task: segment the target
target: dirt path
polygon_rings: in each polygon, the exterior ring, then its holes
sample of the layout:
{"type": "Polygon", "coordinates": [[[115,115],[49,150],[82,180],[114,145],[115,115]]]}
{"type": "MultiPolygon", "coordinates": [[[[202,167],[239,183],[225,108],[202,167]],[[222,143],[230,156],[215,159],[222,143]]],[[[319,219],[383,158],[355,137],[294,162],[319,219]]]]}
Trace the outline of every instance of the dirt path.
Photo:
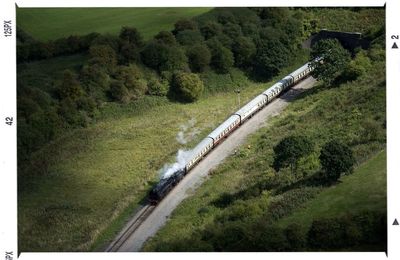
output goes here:
{"type": "Polygon", "coordinates": [[[139,251],[147,239],[155,234],[166,222],[172,211],[202,183],[210,170],[216,167],[229,155],[233,153],[235,149],[245,141],[247,136],[253,133],[260,128],[268,124],[268,119],[272,116],[279,114],[288,104],[292,100],[300,93],[313,86],[315,82],[314,78],[309,77],[266,106],[264,109],[260,111],[235,131],[223,142],[213,150],[169,193],[140,226],[126,241],[118,250],[122,252],[131,252],[139,251]]]}

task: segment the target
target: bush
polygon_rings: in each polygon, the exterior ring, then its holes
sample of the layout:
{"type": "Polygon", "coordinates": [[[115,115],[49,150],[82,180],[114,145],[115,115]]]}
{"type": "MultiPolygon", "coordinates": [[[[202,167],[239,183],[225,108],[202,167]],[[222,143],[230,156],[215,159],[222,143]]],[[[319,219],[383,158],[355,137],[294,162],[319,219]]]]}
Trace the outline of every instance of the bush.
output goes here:
{"type": "Polygon", "coordinates": [[[166,96],[168,92],[169,89],[168,82],[164,81],[160,81],[156,79],[153,79],[148,82],[148,93],[149,95],[160,96],[166,96]]]}
{"type": "Polygon", "coordinates": [[[179,72],[174,74],[172,87],[173,85],[173,90],[177,98],[185,102],[193,102],[199,99],[204,89],[204,87],[203,83],[197,74],[191,73],[179,72]]]}
{"type": "Polygon", "coordinates": [[[127,103],[130,99],[131,98],[128,90],[125,86],[123,82],[119,80],[112,80],[110,86],[110,93],[111,95],[114,99],[115,100],[125,103],[127,103]]]}
{"type": "Polygon", "coordinates": [[[187,55],[189,60],[189,65],[192,71],[195,72],[203,72],[206,67],[210,64],[211,58],[211,54],[207,46],[201,44],[197,44],[192,47],[187,51],[187,55]]]}

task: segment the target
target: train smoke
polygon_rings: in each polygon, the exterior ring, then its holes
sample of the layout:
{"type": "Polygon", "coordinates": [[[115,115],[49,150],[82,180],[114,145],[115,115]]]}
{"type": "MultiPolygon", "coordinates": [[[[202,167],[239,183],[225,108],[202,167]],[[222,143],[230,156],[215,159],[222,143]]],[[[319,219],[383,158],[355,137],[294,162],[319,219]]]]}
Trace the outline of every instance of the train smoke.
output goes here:
{"type": "Polygon", "coordinates": [[[161,170],[159,171],[160,179],[168,178],[169,177],[175,172],[181,169],[185,168],[186,162],[188,160],[191,153],[191,150],[182,150],[180,149],[177,154],[176,157],[176,162],[172,164],[165,164],[161,170]]]}
{"type": "Polygon", "coordinates": [[[176,138],[177,141],[181,144],[185,144],[198,134],[200,132],[198,128],[193,128],[196,123],[196,120],[192,118],[192,119],[187,122],[187,124],[180,125],[180,130],[177,135],[176,138]],[[189,128],[191,130],[188,132],[189,128]]]}

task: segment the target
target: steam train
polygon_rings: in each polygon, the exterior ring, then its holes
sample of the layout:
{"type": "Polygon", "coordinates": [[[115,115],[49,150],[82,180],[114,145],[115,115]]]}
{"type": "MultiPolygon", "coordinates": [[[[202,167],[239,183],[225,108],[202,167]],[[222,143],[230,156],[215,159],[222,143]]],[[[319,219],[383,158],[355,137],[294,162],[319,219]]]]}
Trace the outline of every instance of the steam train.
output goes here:
{"type": "Polygon", "coordinates": [[[178,170],[168,177],[161,179],[159,183],[150,191],[149,200],[151,204],[156,204],[163,199],[174,186],[204,157],[226,137],[233,131],[269,103],[281,93],[290,87],[296,84],[303,79],[307,77],[314,68],[311,63],[307,63],[291,73],[253,99],[240,109],[234,113],[214,130],[195,147],[191,152],[190,158],[188,159],[184,168],[178,170]]]}

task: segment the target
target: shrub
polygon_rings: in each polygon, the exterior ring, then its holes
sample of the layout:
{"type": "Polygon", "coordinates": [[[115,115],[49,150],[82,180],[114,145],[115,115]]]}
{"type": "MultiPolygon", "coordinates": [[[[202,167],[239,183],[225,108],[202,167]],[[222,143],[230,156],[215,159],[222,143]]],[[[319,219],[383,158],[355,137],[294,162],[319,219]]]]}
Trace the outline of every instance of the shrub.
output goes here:
{"type": "Polygon", "coordinates": [[[149,95],[160,96],[166,96],[168,92],[169,89],[168,82],[164,81],[160,81],[156,79],[153,79],[148,82],[148,93],[149,95]]]}
{"type": "Polygon", "coordinates": [[[178,72],[174,74],[172,87],[173,85],[173,90],[177,98],[185,102],[192,102],[198,100],[202,93],[204,89],[204,86],[202,81],[197,74],[192,73],[178,72]]]}
{"type": "Polygon", "coordinates": [[[120,101],[126,103],[130,100],[131,97],[130,97],[128,89],[127,89],[122,81],[118,80],[112,80],[110,86],[110,93],[114,100],[120,101]]]}

